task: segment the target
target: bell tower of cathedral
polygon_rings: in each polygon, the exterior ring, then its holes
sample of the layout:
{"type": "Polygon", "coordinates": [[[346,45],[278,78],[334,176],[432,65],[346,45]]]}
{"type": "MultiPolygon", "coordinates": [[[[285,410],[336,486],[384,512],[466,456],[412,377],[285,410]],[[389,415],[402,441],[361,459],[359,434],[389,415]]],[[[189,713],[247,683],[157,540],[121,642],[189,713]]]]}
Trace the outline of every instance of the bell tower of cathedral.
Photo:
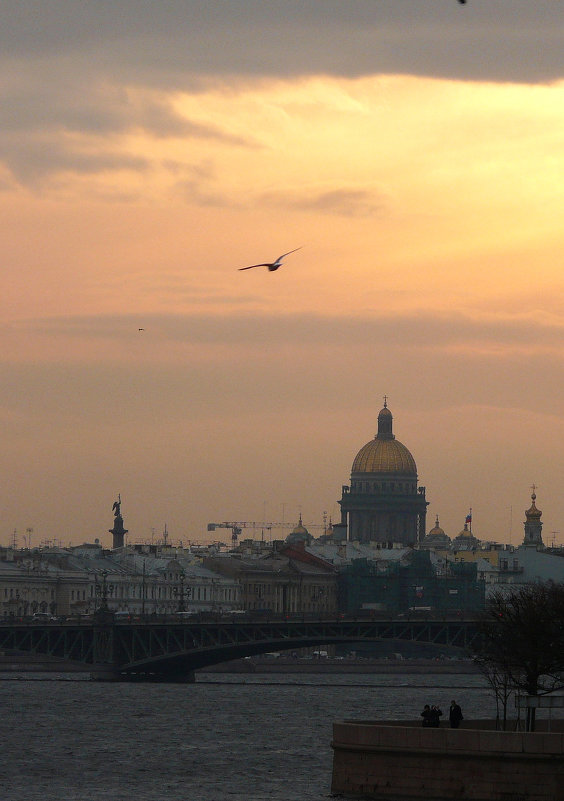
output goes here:
{"type": "Polygon", "coordinates": [[[526,518],[524,525],[524,530],[525,534],[524,538],[523,545],[540,548],[544,548],[544,544],[542,538],[542,524],[541,519],[542,514],[541,510],[538,510],[535,504],[536,498],[535,490],[537,486],[533,485],[532,488],[533,491],[531,496],[532,502],[530,508],[525,512],[526,518]]]}

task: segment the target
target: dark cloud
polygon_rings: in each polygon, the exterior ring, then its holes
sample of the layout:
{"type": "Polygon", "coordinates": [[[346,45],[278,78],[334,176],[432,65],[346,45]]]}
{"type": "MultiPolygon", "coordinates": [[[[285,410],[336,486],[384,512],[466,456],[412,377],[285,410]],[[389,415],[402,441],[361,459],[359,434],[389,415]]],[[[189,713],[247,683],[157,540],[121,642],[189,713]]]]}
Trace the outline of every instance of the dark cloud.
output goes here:
{"type": "Polygon", "coordinates": [[[80,174],[125,169],[143,172],[148,166],[147,160],[112,152],[109,136],[141,131],[156,138],[175,137],[186,139],[206,139],[244,147],[252,146],[251,140],[222,131],[216,127],[195,122],[180,115],[166,102],[152,99],[136,100],[126,91],[117,87],[89,86],[87,92],[81,81],[68,79],[63,85],[55,83],[46,87],[21,86],[21,81],[16,81],[16,85],[0,87],[0,157],[17,181],[29,185],[57,173],[71,171],[80,174]],[[72,137],[76,134],[91,137],[90,153],[79,151],[72,137]]]}
{"type": "Polygon", "coordinates": [[[47,177],[57,173],[71,172],[75,174],[89,175],[125,170],[137,172],[146,170],[149,166],[149,162],[142,158],[102,151],[82,152],[70,146],[65,147],[59,137],[39,136],[24,141],[16,138],[3,138],[4,162],[15,179],[21,184],[37,186],[47,177]]]}
{"type": "Polygon", "coordinates": [[[8,60],[40,61],[63,58],[116,78],[120,81],[181,86],[198,76],[331,74],[351,76],[394,72],[478,80],[535,82],[552,80],[564,75],[564,7],[553,0],[473,0],[463,8],[454,0],[350,0],[344,3],[339,0],[193,0],[120,0],[119,4],[103,0],[50,0],[3,0],[0,21],[0,50],[8,60]]]}
{"type": "Polygon", "coordinates": [[[387,203],[385,199],[377,194],[368,190],[340,188],[321,192],[308,194],[307,190],[300,196],[279,192],[271,192],[262,194],[258,199],[260,203],[280,207],[352,217],[377,216],[385,210],[387,203]]]}
{"type": "MultiPolygon", "coordinates": [[[[469,351],[492,347],[491,355],[504,359],[508,350],[532,349],[559,352],[564,344],[564,320],[546,320],[540,315],[523,314],[508,318],[464,316],[457,309],[456,313],[439,312],[382,315],[369,313],[353,317],[313,314],[315,313],[263,314],[258,312],[215,315],[190,314],[180,315],[148,315],[144,317],[145,327],[159,332],[161,338],[201,345],[228,345],[233,347],[276,346],[280,341],[280,331],[284,332],[284,345],[322,346],[327,348],[368,346],[377,342],[385,342],[387,346],[420,350],[433,349],[440,351],[463,347],[469,351]]],[[[32,330],[46,334],[86,337],[119,337],[134,330],[137,319],[121,315],[46,319],[28,324],[32,330]]]]}
{"type": "MultiPolygon", "coordinates": [[[[251,139],[182,117],[167,101],[158,98],[158,92],[197,91],[212,82],[229,93],[237,85],[259,78],[287,78],[321,74],[350,77],[387,73],[398,73],[473,80],[534,82],[555,80],[564,76],[564,4],[549,0],[475,0],[464,7],[452,0],[352,0],[346,3],[335,0],[167,0],[120,0],[119,4],[105,0],[49,0],[5,0],[0,7],[0,68],[4,77],[0,91],[0,157],[18,180],[29,182],[75,165],[78,172],[98,171],[95,158],[77,152],[37,140],[36,134],[66,137],[75,133],[97,137],[99,150],[107,150],[109,136],[140,130],[152,136],[208,139],[246,148],[257,146],[251,139]]],[[[331,213],[359,215],[375,212],[372,198],[339,188],[298,203],[300,207],[322,208],[331,213]]],[[[189,182],[182,190],[198,202],[221,205],[221,195],[189,182]]],[[[130,160],[127,169],[145,169],[145,163],[130,160]]],[[[117,158],[110,153],[102,158],[108,163],[117,158]]],[[[293,199],[277,199],[290,205],[293,199]]]]}

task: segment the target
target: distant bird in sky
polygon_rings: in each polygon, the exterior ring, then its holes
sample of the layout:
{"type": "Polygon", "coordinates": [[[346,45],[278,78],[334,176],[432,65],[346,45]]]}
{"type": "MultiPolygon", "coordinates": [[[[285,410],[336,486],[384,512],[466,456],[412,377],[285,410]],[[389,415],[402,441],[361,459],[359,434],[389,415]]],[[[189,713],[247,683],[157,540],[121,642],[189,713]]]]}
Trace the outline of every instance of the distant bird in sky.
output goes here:
{"type": "Polygon", "coordinates": [[[284,258],[288,255],[299,250],[302,246],[300,247],[285,253],[279,256],[274,262],[270,263],[262,263],[251,265],[247,267],[239,268],[239,270],[247,270],[256,267],[264,266],[268,268],[268,271],[274,271],[278,269],[281,265],[284,258]]]}
{"type": "Polygon", "coordinates": [[[145,329],[143,328],[139,328],[138,331],[145,331],[145,329]]]}

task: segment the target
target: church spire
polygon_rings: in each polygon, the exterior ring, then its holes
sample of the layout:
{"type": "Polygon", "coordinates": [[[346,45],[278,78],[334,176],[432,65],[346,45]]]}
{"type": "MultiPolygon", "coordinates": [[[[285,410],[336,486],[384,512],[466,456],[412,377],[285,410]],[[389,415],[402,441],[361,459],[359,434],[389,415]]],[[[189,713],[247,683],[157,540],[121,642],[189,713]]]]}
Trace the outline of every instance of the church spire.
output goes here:
{"type": "Polygon", "coordinates": [[[531,488],[532,490],[531,499],[532,503],[529,509],[525,511],[526,521],[524,524],[524,533],[525,531],[523,545],[528,546],[544,548],[544,544],[542,538],[542,527],[543,523],[541,521],[542,511],[536,507],[536,485],[533,484],[531,488]]]}

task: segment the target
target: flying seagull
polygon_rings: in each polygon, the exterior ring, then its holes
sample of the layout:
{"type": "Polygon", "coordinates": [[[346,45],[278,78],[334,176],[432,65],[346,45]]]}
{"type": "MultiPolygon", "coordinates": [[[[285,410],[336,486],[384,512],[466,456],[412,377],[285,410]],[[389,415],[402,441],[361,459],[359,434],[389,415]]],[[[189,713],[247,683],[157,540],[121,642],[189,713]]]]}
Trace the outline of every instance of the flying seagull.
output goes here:
{"type": "Polygon", "coordinates": [[[256,267],[264,266],[268,268],[268,271],[274,271],[278,269],[281,265],[284,258],[288,255],[299,250],[302,246],[298,248],[283,254],[277,258],[274,262],[270,263],[263,263],[251,265],[247,267],[239,268],[239,270],[247,270],[256,267]]]}

